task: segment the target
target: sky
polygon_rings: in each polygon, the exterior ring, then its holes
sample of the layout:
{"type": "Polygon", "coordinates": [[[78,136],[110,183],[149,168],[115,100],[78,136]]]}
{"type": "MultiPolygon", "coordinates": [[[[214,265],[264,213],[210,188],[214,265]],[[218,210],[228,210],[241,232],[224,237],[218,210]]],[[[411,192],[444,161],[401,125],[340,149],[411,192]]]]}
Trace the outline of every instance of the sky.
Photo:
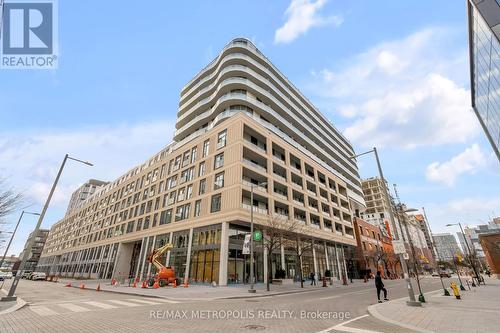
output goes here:
{"type": "MultiPolygon", "coordinates": [[[[214,58],[233,37],[247,37],[349,138],[358,153],[377,146],[388,183],[396,184],[401,201],[414,208],[425,208],[433,232],[456,232],[446,223],[485,224],[491,217],[500,215],[500,166],[470,106],[470,98],[466,6],[463,0],[415,0],[401,1],[321,0],[165,1],[153,0],[142,3],[126,1],[80,1],[58,0],[59,66],[54,70],[0,70],[0,177],[6,178],[13,189],[22,193],[30,210],[40,211],[65,153],[94,163],[93,167],[68,161],[42,226],[48,228],[63,217],[71,192],[90,178],[112,181],[128,170],[144,161],[172,141],[180,91],[185,84],[214,58]]],[[[30,232],[36,224],[36,217],[26,216],[8,254],[19,254],[30,232]]],[[[360,174],[364,179],[377,175],[375,161],[370,154],[359,159],[360,174]]],[[[6,219],[11,230],[20,213],[16,211],[6,219]]]]}

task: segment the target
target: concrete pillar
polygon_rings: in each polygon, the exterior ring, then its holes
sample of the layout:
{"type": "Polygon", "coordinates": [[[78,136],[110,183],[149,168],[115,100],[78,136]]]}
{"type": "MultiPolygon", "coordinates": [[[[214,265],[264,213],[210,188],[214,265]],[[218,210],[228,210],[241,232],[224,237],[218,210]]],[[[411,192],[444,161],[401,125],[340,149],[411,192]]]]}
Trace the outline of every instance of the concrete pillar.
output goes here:
{"type": "Polygon", "coordinates": [[[328,254],[327,248],[327,244],[326,242],[322,243],[324,244],[324,250],[325,254],[326,266],[327,270],[330,270],[330,264],[328,254]]]}
{"type": "Polygon", "coordinates": [[[136,270],[135,274],[135,278],[140,277],[140,275],[138,274],[142,273],[142,268],[144,264],[145,258],[146,249],[145,248],[147,244],[147,237],[143,237],[143,238],[141,241],[141,248],[139,256],[139,261],[136,270]]]}
{"type": "MultiPolygon", "coordinates": [[[[168,252],[167,250],[167,254],[165,266],[170,266],[170,261],[171,253],[170,249],[168,252]]],[[[171,232],[169,236],[169,242],[171,245],[173,238],[173,232],[171,232]]],[[[191,242],[191,237],[190,240],[191,242]]]]}
{"type": "Polygon", "coordinates": [[[286,271],[285,262],[285,253],[284,246],[282,245],[280,246],[281,258],[281,268],[286,271]]]}
{"type": "Polygon", "coordinates": [[[221,237],[219,265],[219,286],[227,286],[227,271],[228,259],[229,231],[228,233],[229,226],[228,222],[222,222],[221,227],[221,237]]]}
{"type": "Polygon", "coordinates": [[[337,264],[338,272],[337,277],[339,281],[341,280],[342,276],[342,271],[339,258],[339,252],[337,244],[335,244],[335,251],[337,264]]]}
{"type": "MultiPolygon", "coordinates": [[[[156,240],[156,236],[157,235],[153,236],[151,245],[150,246],[150,252],[154,250],[154,248],[156,240]]],[[[147,274],[145,274],[149,277],[151,273],[152,264],[150,263],[148,263],[147,274]]]]}
{"type": "Polygon", "coordinates": [[[187,253],[186,262],[185,275],[185,279],[184,277],[185,282],[189,281],[190,263],[191,252],[192,244],[193,232],[193,228],[190,228],[189,233],[189,237],[187,253]]]}
{"type": "Polygon", "coordinates": [[[344,247],[342,247],[342,259],[345,275],[346,273],[346,280],[347,278],[347,270],[345,256],[344,251],[344,247]]]}
{"type": "Polygon", "coordinates": [[[153,237],[145,237],[143,240],[141,247],[141,256],[140,269],[137,275],[140,279],[142,279],[144,274],[144,268],[146,265],[146,261],[147,257],[149,254],[149,245],[152,238],[153,237]]]}
{"type": "Polygon", "coordinates": [[[312,245],[313,263],[315,276],[315,280],[318,281],[319,276],[318,275],[318,267],[317,263],[315,247],[314,244],[314,240],[312,240],[312,245]]]}
{"type": "MultiPolygon", "coordinates": [[[[265,245],[263,248],[263,259],[264,271],[263,269],[264,275],[264,284],[266,284],[268,279],[268,262],[267,264],[268,256],[271,254],[268,254],[267,248],[265,245]]],[[[265,234],[263,234],[263,237],[265,237],[265,234]]]]}

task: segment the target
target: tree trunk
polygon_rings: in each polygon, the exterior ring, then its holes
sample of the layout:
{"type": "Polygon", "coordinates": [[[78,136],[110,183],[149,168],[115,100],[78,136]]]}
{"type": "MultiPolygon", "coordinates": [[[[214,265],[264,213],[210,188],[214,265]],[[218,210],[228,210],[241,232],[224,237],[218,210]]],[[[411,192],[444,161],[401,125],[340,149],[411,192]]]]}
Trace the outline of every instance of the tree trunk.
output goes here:
{"type": "Polygon", "coordinates": [[[304,288],[304,284],[303,281],[304,283],[303,275],[302,260],[302,256],[299,256],[299,266],[300,264],[299,272],[300,278],[301,288],[304,288]]]}
{"type": "Polygon", "coordinates": [[[266,285],[267,291],[270,291],[270,277],[272,277],[272,257],[268,252],[267,259],[267,281],[266,285]]]}

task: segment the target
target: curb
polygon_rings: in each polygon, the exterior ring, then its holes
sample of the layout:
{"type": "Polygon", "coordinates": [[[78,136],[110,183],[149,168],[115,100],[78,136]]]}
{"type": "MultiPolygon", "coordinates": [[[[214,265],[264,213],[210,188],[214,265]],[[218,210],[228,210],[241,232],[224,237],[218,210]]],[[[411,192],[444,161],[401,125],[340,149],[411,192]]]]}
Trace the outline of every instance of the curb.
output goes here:
{"type": "MultiPolygon", "coordinates": [[[[379,303],[371,305],[367,308],[368,313],[377,319],[394,325],[412,330],[423,333],[437,333],[434,331],[432,331],[418,327],[408,324],[403,323],[386,317],[382,315],[378,312],[376,308],[384,304],[385,303],[379,303]]],[[[436,294],[442,291],[441,289],[436,290],[424,293],[424,295],[431,294],[436,294]]],[[[408,297],[401,298],[389,301],[389,302],[393,302],[403,300],[404,300],[408,297]]]]}
{"type": "MultiPolygon", "coordinates": [[[[10,313],[18,310],[27,305],[27,302],[22,299],[23,298],[17,297],[17,299],[16,304],[7,309],[0,312],[0,315],[2,315],[10,313]]],[[[4,289],[0,289],[0,291],[6,295],[7,295],[7,293],[4,289]]]]}

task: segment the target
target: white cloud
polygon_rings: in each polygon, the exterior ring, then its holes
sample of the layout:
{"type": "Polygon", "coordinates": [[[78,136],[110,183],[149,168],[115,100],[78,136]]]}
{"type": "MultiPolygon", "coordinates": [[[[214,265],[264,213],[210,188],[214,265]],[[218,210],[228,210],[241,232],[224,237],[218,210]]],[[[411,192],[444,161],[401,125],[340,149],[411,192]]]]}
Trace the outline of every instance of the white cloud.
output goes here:
{"type": "Polygon", "coordinates": [[[468,81],[467,66],[468,55],[465,48],[458,50],[454,42],[456,32],[444,29],[433,28],[419,31],[400,40],[381,43],[341,64],[335,69],[324,69],[312,72],[314,81],[308,87],[312,94],[319,94],[320,104],[337,106],[335,112],[346,118],[352,119],[345,127],[345,135],[355,143],[367,147],[376,146],[380,147],[387,146],[408,148],[466,142],[477,135],[479,128],[477,120],[470,107],[470,93],[465,87],[468,81]]]}
{"type": "Polygon", "coordinates": [[[72,192],[80,185],[90,178],[94,178],[111,181],[133,167],[143,162],[170,142],[173,131],[173,121],[162,121],[130,125],[126,124],[110,127],[102,127],[84,128],[69,130],[58,129],[44,132],[2,133],[0,137],[0,174],[8,179],[9,183],[24,194],[28,200],[38,205],[42,205],[47,196],[63,158],[66,153],[77,158],[91,161],[95,167],[89,167],[72,161],[68,161],[52,201],[52,205],[64,209],[72,192]]]}
{"type": "Polygon", "coordinates": [[[441,183],[448,186],[453,186],[459,176],[465,173],[473,173],[487,164],[487,157],[481,150],[478,144],[474,144],[464,151],[445,162],[434,162],[429,165],[426,170],[426,176],[428,180],[441,183]]]}
{"type": "Polygon", "coordinates": [[[275,35],[275,43],[289,43],[301,35],[306,33],[310,28],[315,27],[329,25],[339,26],[343,22],[343,18],[341,16],[337,15],[326,17],[318,16],[318,11],[324,6],[327,1],[325,0],[292,0],[285,13],[287,20],[283,26],[276,30],[275,35]]]}

